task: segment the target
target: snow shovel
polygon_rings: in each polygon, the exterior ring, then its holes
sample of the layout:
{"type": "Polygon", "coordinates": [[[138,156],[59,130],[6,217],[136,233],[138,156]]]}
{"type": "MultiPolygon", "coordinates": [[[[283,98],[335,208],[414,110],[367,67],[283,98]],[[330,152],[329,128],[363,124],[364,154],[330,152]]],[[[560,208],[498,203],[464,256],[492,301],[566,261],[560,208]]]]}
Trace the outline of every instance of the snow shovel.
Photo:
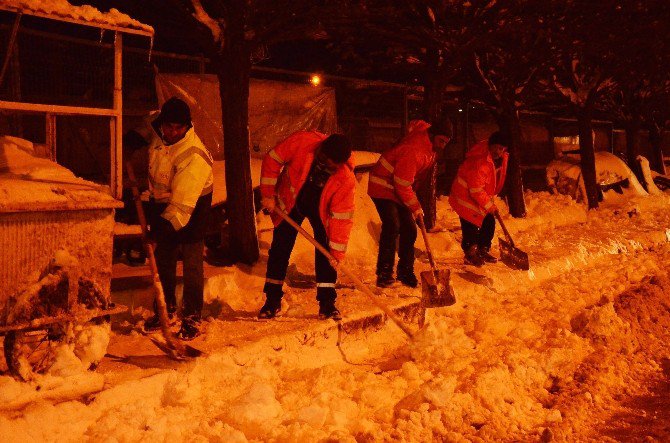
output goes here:
{"type": "Polygon", "coordinates": [[[131,188],[142,233],[142,240],[150,266],[152,276],[156,302],[161,327],[161,331],[165,341],[165,346],[160,346],[156,340],[152,340],[161,350],[165,352],[172,358],[176,360],[185,360],[187,357],[192,358],[203,355],[203,352],[190,346],[186,345],[177,339],[169,328],[169,323],[166,303],[163,289],[159,277],[152,243],[148,240],[147,233],[147,223],[135,177],[134,171],[131,163],[126,161],[126,169],[130,180],[132,184],[131,188]]]}
{"type": "MultiPolygon", "coordinates": [[[[338,266],[339,269],[353,281],[357,288],[363,292],[371,302],[385,313],[411,340],[413,337],[413,333],[390,309],[378,300],[376,295],[355,275],[349,269],[344,266],[338,266]]],[[[319,243],[306,231],[299,225],[284,211],[278,207],[275,207],[274,211],[295,229],[321,252],[330,262],[338,263],[331,253],[319,243]]]]}
{"type": "Polygon", "coordinates": [[[422,292],[422,305],[427,308],[433,308],[453,305],[456,301],[454,292],[450,282],[450,270],[446,269],[442,270],[437,269],[429,242],[423,218],[421,215],[417,221],[420,227],[429,260],[431,267],[431,271],[424,271],[420,273],[422,292]]]}
{"type": "Polygon", "coordinates": [[[494,215],[502,228],[507,239],[507,241],[501,238],[498,239],[500,248],[501,261],[509,267],[513,269],[524,270],[530,270],[528,254],[516,247],[498,211],[494,211],[494,215]]]}

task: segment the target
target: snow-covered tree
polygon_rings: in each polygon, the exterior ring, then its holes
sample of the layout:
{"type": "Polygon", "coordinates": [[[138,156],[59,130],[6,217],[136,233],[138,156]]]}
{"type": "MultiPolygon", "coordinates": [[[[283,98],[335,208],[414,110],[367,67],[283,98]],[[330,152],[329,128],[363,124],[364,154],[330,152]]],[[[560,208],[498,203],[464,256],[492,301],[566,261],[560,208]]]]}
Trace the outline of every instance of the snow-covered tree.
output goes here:
{"type": "MultiPolygon", "coordinates": [[[[445,117],[444,96],[447,86],[459,73],[466,55],[477,37],[472,31],[474,24],[482,20],[484,15],[488,14],[495,0],[475,0],[467,2],[432,0],[409,0],[398,2],[388,2],[381,0],[361,0],[347,3],[345,15],[352,27],[340,26],[340,32],[345,31],[354,57],[362,45],[377,47],[369,52],[375,54],[375,59],[358,60],[367,64],[381,63],[388,69],[413,72],[424,87],[423,118],[430,121],[445,117]]],[[[418,190],[418,195],[426,216],[426,227],[434,226],[436,215],[435,194],[435,168],[428,186],[418,190]]]]}
{"type": "Polygon", "coordinates": [[[592,129],[593,116],[604,95],[614,86],[613,70],[618,58],[617,50],[622,41],[617,29],[622,17],[617,0],[605,0],[598,2],[587,0],[554,0],[546,2],[550,8],[547,17],[547,29],[553,59],[550,68],[549,84],[576,117],[578,121],[582,175],[586,190],[589,209],[597,208],[599,204],[600,192],[596,179],[594,143],[592,129]]]}
{"type": "Polygon", "coordinates": [[[660,172],[663,167],[658,134],[663,128],[667,118],[663,118],[664,98],[670,94],[670,35],[667,31],[667,23],[670,23],[670,8],[665,0],[650,0],[643,2],[622,2],[621,11],[626,18],[625,28],[620,30],[627,35],[628,44],[618,49],[619,59],[614,71],[615,86],[607,96],[606,107],[615,119],[623,123],[626,131],[626,153],[628,163],[641,180],[641,171],[636,160],[639,153],[639,131],[644,126],[649,127],[656,153],[651,160],[652,167],[660,172]]]}
{"type": "Polygon", "coordinates": [[[494,110],[501,131],[508,135],[510,156],[506,186],[511,215],[522,218],[526,212],[523,194],[523,183],[520,165],[520,155],[522,144],[519,115],[519,111],[531,105],[534,100],[539,73],[546,69],[548,58],[548,43],[545,30],[545,11],[543,3],[524,0],[515,0],[496,3],[491,9],[491,14],[480,24],[478,44],[473,49],[475,87],[472,92],[473,96],[480,99],[494,110]]]}
{"type": "Polygon", "coordinates": [[[205,46],[219,79],[223,121],[226,188],[236,192],[229,192],[227,199],[227,212],[231,232],[229,248],[237,260],[247,263],[255,262],[259,256],[251,178],[249,142],[248,115],[249,79],[253,59],[269,45],[281,41],[299,38],[316,34],[319,24],[320,10],[326,2],[298,0],[171,0],[171,4],[181,7],[184,18],[198,24],[202,36],[206,37],[205,46]]]}

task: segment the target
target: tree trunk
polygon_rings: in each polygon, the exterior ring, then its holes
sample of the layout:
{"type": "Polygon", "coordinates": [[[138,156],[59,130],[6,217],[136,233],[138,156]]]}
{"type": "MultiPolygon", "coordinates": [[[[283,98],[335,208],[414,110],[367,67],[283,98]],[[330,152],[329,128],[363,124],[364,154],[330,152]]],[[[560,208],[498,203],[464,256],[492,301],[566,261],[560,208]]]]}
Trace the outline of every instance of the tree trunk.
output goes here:
{"type": "Polygon", "coordinates": [[[641,120],[638,116],[634,116],[625,123],[626,143],[626,154],[628,166],[633,171],[637,178],[643,185],[646,183],[643,176],[641,168],[637,159],[638,154],[639,156],[639,133],[641,126],[641,120]]]}
{"type": "Polygon", "coordinates": [[[508,148],[510,155],[507,171],[505,187],[508,198],[508,202],[510,214],[514,217],[520,218],[526,216],[526,210],[523,189],[523,179],[520,164],[521,138],[521,132],[519,116],[517,111],[511,108],[503,110],[498,119],[499,126],[502,133],[508,136],[509,144],[508,148]]]}
{"type": "MultiPolygon", "coordinates": [[[[425,90],[423,105],[424,118],[430,122],[434,121],[441,116],[442,110],[442,102],[444,86],[441,64],[441,56],[439,51],[434,49],[428,49],[427,58],[427,64],[425,84],[424,86],[425,90]]],[[[426,228],[430,229],[434,227],[436,222],[436,183],[438,166],[436,162],[428,173],[428,177],[417,190],[417,195],[425,215],[424,220],[426,228]]]]}
{"type": "Polygon", "coordinates": [[[225,172],[227,193],[226,210],[231,234],[229,247],[233,259],[247,264],[253,263],[259,259],[259,247],[256,226],[250,165],[248,115],[249,79],[251,66],[249,48],[244,35],[245,11],[245,1],[236,0],[229,3],[229,15],[225,29],[225,44],[220,56],[217,71],[219,79],[224,137],[225,172]]]}
{"type": "Polygon", "coordinates": [[[595,160],[595,151],[593,142],[592,125],[592,105],[588,105],[577,109],[577,114],[579,130],[579,136],[582,176],[585,188],[587,201],[589,209],[594,209],[599,207],[600,189],[597,183],[595,160]]]}
{"type": "Polygon", "coordinates": [[[650,160],[651,168],[655,171],[661,174],[666,175],[666,170],[664,160],[664,156],[662,146],[663,133],[659,129],[657,125],[652,123],[649,129],[649,136],[652,149],[652,157],[650,160]]]}

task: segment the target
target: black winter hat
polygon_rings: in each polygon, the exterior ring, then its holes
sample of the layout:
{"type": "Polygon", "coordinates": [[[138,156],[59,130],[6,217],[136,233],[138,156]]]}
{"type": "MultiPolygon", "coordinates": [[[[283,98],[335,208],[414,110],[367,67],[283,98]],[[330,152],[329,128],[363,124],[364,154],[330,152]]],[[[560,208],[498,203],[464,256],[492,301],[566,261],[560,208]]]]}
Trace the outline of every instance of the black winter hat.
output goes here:
{"type": "Polygon", "coordinates": [[[321,143],[320,149],[323,154],[337,164],[344,163],[350,158],[352,151],[351,143],[347,137],[341,134],[332,134],[321,143]]]}
{"type": "Polygon", "coordinates": [[[509,142],[508,137],[504,136],[502,132],[498,131],[492,133],[489,138],[488,141],[489,146],[494,145],[500,145],[505,147],[509,147],[509,142]]]}
{"type": "Polygon", "coordinates": [[[158,125],[165,123],[174,123],[187,125],[191,126],[191,115],[189,106],[182,100],[176,97],[172,97],[165,102],[161,108],[161,110],[157,120],[158,125]]]}
{"type": "Polygon", "coordinates": [[[452,139],[453,133],[453,126],[450,119],[448,117],[444,117],[432,122],[428,131],[434,136],[438,136],[438,135],[447,137],[452,139]]]}

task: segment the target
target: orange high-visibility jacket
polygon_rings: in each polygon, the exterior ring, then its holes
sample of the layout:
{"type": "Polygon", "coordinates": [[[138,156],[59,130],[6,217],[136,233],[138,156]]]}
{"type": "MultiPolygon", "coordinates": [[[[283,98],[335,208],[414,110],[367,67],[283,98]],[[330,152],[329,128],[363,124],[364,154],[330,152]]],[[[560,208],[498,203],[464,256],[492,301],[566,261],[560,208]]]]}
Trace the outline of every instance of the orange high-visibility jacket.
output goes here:
{"type": "Polygon", "coordinates": [[[449,200],[451,206],[460,217],[480,227],[486,214],[494,208],[493,197],[501,191],[504,184],[509,154],[504,152],[501,167],[497,169],[488,150],[488,141],[484,140],[472,146],[466,154],[466,158],[459,168],[457,175],[452,184],[449,200]]]}
{"type": "MultiPolygon", "coordinates": [[[[272,149],[264,157],[261,170],[261,193],[263,197],[272,197],[276,192],[279,207],[288,213],[293,209],[299,192],[306,180],[317,150],[321,143],[327,136],[315,131],[300,131],[293,134],[272,149]]],[[[353,172],[354,166],[352,158],[342,165],[330,176],[325,185],[320,198],[319,209],[320,217],[328,235],[330,253],[339,261],[344,257],[352,226],[355,206],[355,192],[356,180],[353,172]]],[[[276,227],[282,219],[276,214],[271,215],[276,227]]]]}
{"type": "Polygon", "coordinates": [[[433,144],[429,138],[427,130],[431,125],[424,121],[416,121],[411,124],[410,132],[394,147],[384,152],[371,170],[368,187],[368,193],[371,197],[391,200],[403,204],[413,213],[421,208],[413,187],[417,178],[425,174],[435,161],[436,155],[433,151],[433,144]]]}

